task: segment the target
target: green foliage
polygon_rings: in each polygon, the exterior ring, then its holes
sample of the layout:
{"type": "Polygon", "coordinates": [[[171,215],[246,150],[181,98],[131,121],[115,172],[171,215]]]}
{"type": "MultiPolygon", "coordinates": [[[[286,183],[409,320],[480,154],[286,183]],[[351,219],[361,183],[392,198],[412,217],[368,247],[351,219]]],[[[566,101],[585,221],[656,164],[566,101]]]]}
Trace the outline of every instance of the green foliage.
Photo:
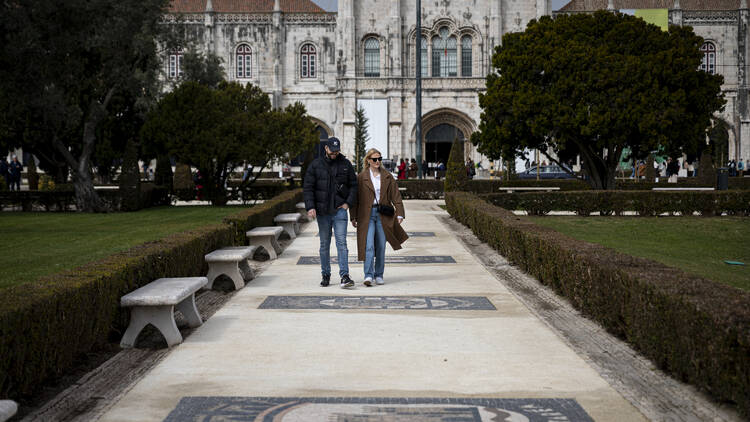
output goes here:
{"type": "Polygon", "coordinates": [[[193,52],[188,52],[183,55],[183,74],[182,81],[192,81],[211,88],[218,88],[219,84],[225,80],[225,75],[222,63],[222,59],[214,54],[210,53],[206,54],[193,52]]]}
{"type": "Polygon", "coordinates": [[[707,186],[715,186],[717,182],[717,174],[716,170],[712,156],[708,150],[704,151],[699,160],[699,166],[697,178],[699,181],[707,186]]]}
{"type": "Polygon", "coordinates": [[[204,255],[218,248],[237,244],[239,239],[244,239],[244,231],[251,228],[254,221],[268,222],[268,215],[280,212],[292,212],[301,195],[300,189],[277,200],[270,200],[258,208],[254,207],[229,220],[227,224],[208,225],[148,242],[75,269],[44,277],[34,282],[0,290],[0,355],[5,358],[0,360],[0,396],[16,400],[36,394],[45,383],[64,374],[74,365],[76,356],[99,349],[111,339],[119,339],[128,323],[128,312],[119,306],[120,297],[158,278],[167,277],[201,276],[207,273],[204,255]]]}
{"type": "Polygon", "coordinates": [[[646,181],[651,182],[655,182],[656,173],[656,169],[654,167],[654,154],[649,154],[649,155],[646,161],[646,170],[645,177],[646,181]]]}
{"type": "Polygon", "coordinates": [[[154,182],[157,186],[161,186],[166,188],[170,193],[172,191],[173,173],[169,157],[165,154],[161,154],[157,156],[156,167],[154,177],[154,182]]]}
{"type": "Polygon", "coordinates": [[[600,212],[605,215],[614,214],[621,215],[626,211],[634,211],[641,216],[654,216],[666,213],[679,213],[683,215],[692,215],[696,213],[706,216],[720,215],[724,213],[736,215],[750,215],[750,191],[743,190],[727,191],[640,191],[633,190],[620,191],[600,191],[592,190],[586,191],[503,193],[484,194],[483,199],[509,210],[524,210],[533,215],[543,215],[553,211],[574,211],[580,216],[587,216],[594,212],[600,212]]]}
{"type": "Polygon", "coordinates": [[[0,31],[4,34],[3,48],[0,52],[0,129],[0,142],[10,146],[20,146],[42,159],[41,168],[55,175],[67,174],[68,168],[73,171],[78,210],[101,211],[102,206],[93,188],[91,169],[105,122],[117,115],[130,116],[129,111],[139,104],[147,104],[156,92],[159,63],[155,41],[163,27],[160,23],[166,0],[28,0],[20,7],[17,1],[3,2],[0,6],[0,31]],[[128,99],[119,102],[120,95],[128,99]]]}
{"type": "MultiPolygon", "coordinates": [[[[164,97],[150,114],[141,132],[141,136],[151,150],[168,154],[200,170],[207,198],[215,204],[224,204],[227,199],[225,183],[232,169],[241,166],[245,161],[253,163],[257,175],[274,161],[289,161],[294,157],[312,148],[317,142],[315,126],[307,116],[304,106],[298,103],[289,106],[282,110],[272,110],[268,96],[257,87],[250,84],[244,86],[238,83],[221,83],[218,89],[212,89],[194,82],[185,82],[164,97]]],[[[252,184],[258,176],[245,183],[252,184]]]]}
{"type": "Polygon", "coordinates": [[[191,169],[188,164],[181,163],[177,163],[173,179],[173,190],[179,200],[188,201],[195,199],[196,195],[195,189],[195,185],[193,181],[191,169]]]}
{"type": "Polygon", "coordinates": [[[121,206],[121,211],[136,211],[141,208],[140,199],[140,174],[138,162],[137,149],[136,143],[132,141],[127,144],[119,178],[119,188],[122,199],[121,206]]]}
{"type": "Polygon", "coordinates": [[[27,163],[28,172],[27,170],[27,178],[29,189],[34,191],[39,189],[39,175],[36,166],[36,162],[33,155],[27,163]]]}
{"type": "Polygon", "coordinates": [[[366,154],[366,144],[369,140],[368,127],[368,119],[365,114],[364,108],[361,105],[355,109],[355,118],[354,122],[355,134],[355,151],[354,160],[357,173],[361,172],[364,167],[363,161],[366,154]]]}
{"type": "Polygon", "coordinates": [[[446,194],[447,209],[453,218],[471,228],[478,238],[497,250],[510,261],[566,298],[585,315],[597,321],[611,333],[624,339],[659,366],[676,377],[709,392],[718,400],[734,402],[743,414],[750,415],[750,376],[750,305],[750,293],[692,275],[650,260],[625,255],[608,248],[570,238],[551,229],[537,226],[527,218],[519,217],[507,210],[493,206],[468,193],[455,192],[446,194]]]}
{"type": "Polygon", "coordinates": [[[464,143],[457,138],[453,141],[447,165],[447,169],[444,188],[445,192],[458,191],[462,191],[466,189],[469,180],[466,171],[466,166],[464,160],[464,143]]]}
{"type": "Polygon", "coordinates": [[[702,56],[699,49],[703,41],[688,27],[672,26],[667,33],[633,16],[601,11],[593,14],[560,15],[554,19],[546,17],[531,21],[524,32],[505,34],[492,59],[494,71],[487,76],[487,92],[479,96],[483,111],[478,132],[471,137],[479,151],[492,159],[522,154],[525,149],[539,149],[554,163],[553,154],[564,160],[580,155],[591,186],[597,189],[612,189],[615,184],[615,172],[623,150],[627,147],[641,158],[649,151],[659,150],[671,155],[678,153],[697,153],[713,114],[723,107],[724,101],[721,91],[722,77],[698,70],[702,56]]]}

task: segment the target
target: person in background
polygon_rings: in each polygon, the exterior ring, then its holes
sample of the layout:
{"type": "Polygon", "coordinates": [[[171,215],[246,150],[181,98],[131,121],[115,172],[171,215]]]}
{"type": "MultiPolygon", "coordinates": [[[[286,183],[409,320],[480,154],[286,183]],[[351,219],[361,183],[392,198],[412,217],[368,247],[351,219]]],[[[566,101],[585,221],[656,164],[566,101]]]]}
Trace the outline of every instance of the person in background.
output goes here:
{"type": "Polygon", "coordinates": [[[10,188],[9,177],[9,165],[5,156],[0,161],[0,176],[2,176],[4,180],[5,184],[6,187],[10,188]]]}
{"type": "Polygon", "coordinates": [[[20,191],[21,173],[22,175],[23,165],[19,161],[17,156],[13,154],[12,160],[8,167],[9,174],[10,188],[11,192],[13,190],[20,191]]]}
{"type": "Polygon", "coordinates": [[[744,174],[745,164],[742,157],[741,157],[737,165],[737,168],[739,172],[739,176],[744,178],[744,174]]]}
{"type": "Polygon", "coordinates": [[[398,180],[402,180],[406,179],[406,172],[407,166],[404,159],[402,158],[398,167],[398,180]]]}
{"type": "Polygon", "coordinates": [[[405,216],[403,202],[398,188],[398,184],[391,174],[382,168],[382,154],[376,149],[369,149],[364,159],[364,169],[357,177],[357,189],[358,197],[351,213],[352,224],[357,228],[357,237],[358,259],[364,262],[364,285],[370,287],[374,284],[380,285],[384,284],[385,257],[386,241],[396,250],[401,249],[401,244],[407,240],[408,236],[401,226],[405,216]]]}

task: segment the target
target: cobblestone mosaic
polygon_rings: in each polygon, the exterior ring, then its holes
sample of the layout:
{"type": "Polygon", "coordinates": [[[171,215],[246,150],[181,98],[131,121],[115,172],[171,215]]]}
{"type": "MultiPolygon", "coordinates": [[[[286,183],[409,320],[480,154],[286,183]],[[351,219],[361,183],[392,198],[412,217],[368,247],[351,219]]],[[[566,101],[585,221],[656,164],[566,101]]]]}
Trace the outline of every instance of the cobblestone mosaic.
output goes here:
{"type": "Polygon", "coordinates": [[[258,309],[365,309],[412,310],[496,310],[495,306],[485,297],[456,297],[434,296],[426,297],[404,296],[268,296],[258,309]]]}
{"type": "MultiPolygon", "coordinates": [[[[386,256],[385,261],[386,264],[455,264],[456,262],[452,256],[437,256],[386,256]]],[[[301,256],[296,265],[320,265],[320,260],[319,256],[301,256]]],[[[361,265],[362,261],[358,261],[356,255],[351,255],[349,258],[349,263],[357,263],[361,265]]],[[[337,257],[331,255],[331,263],[335,264],[339,263],[337,257]]]]}
{"type": "Polygon", "coordinates": [[[574,399],[488,399],[466,398],[359,398],[331,397],[327,398],[279,397],[183,397],[164,422],[183,422],[187,421],[204,422],[236,421],[271,422],[484,422],[563,422],[568,421],[585,422],[594,421],[574,399]]]}
{"type": "MultiPolygon", "coordinates": [[[[407,232],[408,237],[434,237],[437,235],[433,232],[407,232]]],[[[352,237],[356,237],[356,231],[348,231],[346,236],[352,237]]],[[[319,233],[315,235],[317,236],[315,237],[319,237],[319,233]]]]}

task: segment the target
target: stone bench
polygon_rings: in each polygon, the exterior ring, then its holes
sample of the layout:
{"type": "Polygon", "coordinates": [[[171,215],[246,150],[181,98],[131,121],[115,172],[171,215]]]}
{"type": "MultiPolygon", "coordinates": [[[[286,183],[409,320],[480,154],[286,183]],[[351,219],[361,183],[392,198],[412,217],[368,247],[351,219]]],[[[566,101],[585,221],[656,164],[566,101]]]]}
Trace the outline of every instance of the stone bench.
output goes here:
{"type": "Polygon", "coordinates": [[[300,202],[296,204],[296,208],[302,218],[302,221],[304,221],[308,222],[312,220],[309,216],[304,202],[300,202]]]}
{"type": "Polygon", "coordinates": [[[209,289],[213,288],[214,281],[221,275],[225,275],[233,281],[236,290],[243,288],[246,281],[254,279],[254,274],[248,262],[253,256],[258,246],[238,246],[236,247],[227,247],[217,250],[205,255],[205,260],[209,266],[209,270],[207,276],[208,282],[205,288],[209,289]]]}
{"type": "Polygon", "coordinates": [[[195,293],[209,282],[206,277],[190,277],[188,278],[160,278],[122,297],[120,302],[122,307],[132,307],[129,325],[120,343],[121,347],[129,348],[134,346],[138,335],[146,325],[151,324],[161,332],[169,347],[181,343],[183,339],[177,327],[174,315],[175,308],[180,311],[187,321],[190,327],[197,327],[202,325],[202,319],[195,305],[195,293]]]}
{"type": "Polygon", "coordinates": [[[300,226],[299,224],[301,217],[298,213],[285,213],[277,215],[274,219],[274,223],[282,227],[287,234],[291,239],[295,239],[297,234],[300,232],[300,226]]]}
{"type": "Polygon", "coordinates": [[[284,230],[282,227],[277,226],[273,227],[257,227],[247,232],[246,232],[250,245],[261,247],[269,254],[270,259],[276,259],[278,253],[281,253],[281,248],[278,242],[278,239],[284,230]]]}
{"type": "Polygon", "coordinates": [[[11,400],[0,400],[0,422],[5,422],[11,418],[17,413],[18,407],[17,403],[11,400]]]}

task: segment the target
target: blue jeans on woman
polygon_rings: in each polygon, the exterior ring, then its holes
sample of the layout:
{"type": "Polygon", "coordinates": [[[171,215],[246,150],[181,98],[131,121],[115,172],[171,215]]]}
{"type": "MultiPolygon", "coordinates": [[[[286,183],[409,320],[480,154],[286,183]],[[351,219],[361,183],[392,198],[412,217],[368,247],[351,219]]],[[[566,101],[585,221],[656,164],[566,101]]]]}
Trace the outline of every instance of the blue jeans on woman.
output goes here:
{"type": "Polygon", "coordinates": [[[385,247],[386,239],[377,207],[372,207],[367,234],[364,267],[365,278],[375,279],[379,277],[382,278],[384,273],[385,259],[385,247]]]}
{"type": "Polygon", "coordinates": [[[349,274],[348,261],[348,250],[346,241],[348,220],[348,211],[340,207],[334,215],[318,215],[316,219],[319,227],[320,245],[320,251],[321,271],[323,276],[331,276],[330,253],[331,231],[334,230],[339,269],[339,273],[342,277],[349,274]]]}

